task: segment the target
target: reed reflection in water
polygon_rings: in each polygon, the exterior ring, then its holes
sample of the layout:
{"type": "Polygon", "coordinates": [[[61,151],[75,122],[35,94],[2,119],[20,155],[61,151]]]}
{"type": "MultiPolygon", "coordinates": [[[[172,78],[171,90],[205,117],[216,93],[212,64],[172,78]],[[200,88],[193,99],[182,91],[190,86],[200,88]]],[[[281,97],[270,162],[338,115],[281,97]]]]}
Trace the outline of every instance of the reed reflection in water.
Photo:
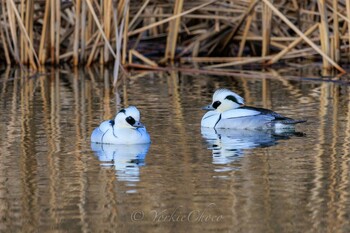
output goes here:
{"type": "Polygon", "coordinates": [[[0,133],[0,231],[9,232],[17,231],[64,232],[99,231],[161,232],[165,231],[208,232],[346,232],[350,231],[349,163],[350,137],[350,91],[346,82],[322,82],[314,74],[287,70],[271,70],[260,73],[262,77],[219,77],[176,73],[139,73],[121,81],[115,92],[111,86],[112,74],[108,69],[93,68],[85,70],[46,70],[47,75],[31,78],[20,78],[21,74],[18,70],[3,69],[0,80],[0,133]],[[212,94],[218,87],[225,87],[233,90],[245,97],[247,105],[269,108],[289,117],[309,120],[297,130],[306,134],[301,137],[297,135],[245,134],[201,131],[200,120],[204,113],[200,108],[211,101],[212,94]],[[150,133],[152,142],[149,148],[129,149],[98,147],[92,149],[89,138],[92,131],[101,121],[113,118],[117,110],[128,105],[135,105],[141,110],[142,120],[150,133]],[[187,216],[194,211],[204,212],[208,215],[222,217],[203,223],[196,221],[166,221],[159,216],[171,214],[175,211],[178,216],[187,216]],[[134,211],[142,211],[144,218],[135,222],[132,218],[134,211]],[[299,76],[311,78],[306,81],[296,81],[299,76]]]}

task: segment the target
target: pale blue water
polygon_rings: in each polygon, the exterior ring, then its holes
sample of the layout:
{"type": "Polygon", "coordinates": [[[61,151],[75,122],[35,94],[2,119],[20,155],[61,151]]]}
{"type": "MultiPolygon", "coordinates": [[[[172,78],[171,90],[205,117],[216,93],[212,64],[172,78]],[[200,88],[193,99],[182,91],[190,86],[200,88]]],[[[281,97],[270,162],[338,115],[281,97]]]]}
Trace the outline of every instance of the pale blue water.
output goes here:
{"type": "Polygon", "coordinates": [[[330,82],[319,80],[319,76],[303,71],[257,72],[254,77],[207,76],[202,74],[190,74],[173,72],[136,74],[122,81],[114,91],[111,84],[111,71],[96,69],[89,70],[48,70],[49,75],[33,78],[20,78],[20,72],[1,73],[0,82],[0,203],[0,232],[11,232],[207,232],[350,232],[349,164],[350,148],[350,121],[349,88],[346,77],[340,81],[330,82]],[[199,121],[205,112],[200,108],[211,102],[212,93],[221,86],[234,90],[245,98],[247,105],[269,108],[290,117],[309,120],[305,124],[297,126],[297,135],[276,135],[265,132],[216,132],[201,130],[199,121]],[[150,146],[118,147],[108,146],[92,147],[89,138],[92,131],[103,120],[112,118],[118,109],[130,105],[135,105],[141,110],[141,120],[146,126],[153,142],[150,146]]]}

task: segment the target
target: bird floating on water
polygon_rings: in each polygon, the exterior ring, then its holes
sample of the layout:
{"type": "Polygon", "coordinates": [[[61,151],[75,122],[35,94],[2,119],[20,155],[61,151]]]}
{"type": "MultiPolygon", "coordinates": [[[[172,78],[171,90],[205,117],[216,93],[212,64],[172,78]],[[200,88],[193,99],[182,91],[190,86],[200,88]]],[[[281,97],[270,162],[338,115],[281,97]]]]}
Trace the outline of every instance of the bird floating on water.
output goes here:
{"type": "Polygon", "coordinates": [[[97,143],[114,144],[145,144],[151,142],[150,137],[144,125],[140,121],[140,113],[138,109],[134,106],[130,106],[120,110],[116,116],[114,120],[108,120],[101,123],[99,127],[95,128],[91,135],[91,142],[97,143]]]}
{"type": "Polygon", "coordinates": [[[249,129],[256,129],[260,130],[271,129],[278,130],[276,129],[289,130],[293,130],[296,124],[306,122],[305,120],[296,120],[286,117],[268,109],[244,106],[244,99],[234,92],[227,89],[217,89],[213,96],[212,104],[204,107],[203,110],[210,110],[203,117],[201,121],[201,127],[214,128],[249,129]]]}

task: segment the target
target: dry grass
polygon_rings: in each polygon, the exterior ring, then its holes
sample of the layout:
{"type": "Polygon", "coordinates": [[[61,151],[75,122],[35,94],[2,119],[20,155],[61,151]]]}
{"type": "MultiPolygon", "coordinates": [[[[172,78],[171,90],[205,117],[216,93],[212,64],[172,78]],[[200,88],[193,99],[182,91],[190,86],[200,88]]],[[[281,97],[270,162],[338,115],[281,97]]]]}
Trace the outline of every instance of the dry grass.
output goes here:
{"type": "Polygon", "coordinates": [[[349,59],[350,23],[350,2],[346,0],[332,0],[302,1],[288,0],[284,1],[270,0],[232,0],[192,1],[174,0],[173,2],[156,0],[133,1],[125,0],[114,1],[80,0],[70,1],[52,0],[48,1],[38,0],[21,1],[17,0],[1,0],[0,11],[0,58],[8,64],[26,64],[36,71],[41,65],[67,63],[75,66],[80,65],[88,66],[96,62],[103,64],[111,62],[115,64],[114,73],[115,83],[121,66],[134,66],[138,64],[156,68],[162,65],[175,62],[186,63],[193,63],[197,66],[209,69],[255,64],[268,65],[293,59],[311,59],[321,61],[325,69],[337,69],[341,74],[345,72],[340,63],[349,59]]]}

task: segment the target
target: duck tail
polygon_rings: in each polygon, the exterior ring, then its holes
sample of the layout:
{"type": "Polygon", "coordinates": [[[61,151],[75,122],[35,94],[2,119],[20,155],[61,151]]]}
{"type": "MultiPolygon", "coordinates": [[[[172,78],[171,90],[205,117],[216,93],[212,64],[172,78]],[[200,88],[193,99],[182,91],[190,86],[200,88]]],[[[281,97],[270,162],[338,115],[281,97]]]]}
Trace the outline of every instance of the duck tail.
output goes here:
{"type": "Polygon", "coordinates": [[[308,121],[306,120],[300,120],[288,119],[283,121],[280,123],[287,124],[295,124],[304,123],[308,121]]]}
{"type": "Polygon", "coordinates": [[[305,120],[295,120],[290,118],[286,118],[286,119],[277,120],[273,121],[273,124],[274,128],[279,129],[294,129],[294,125],[301,123],[303,123],[307,121],[305,120]]]}

